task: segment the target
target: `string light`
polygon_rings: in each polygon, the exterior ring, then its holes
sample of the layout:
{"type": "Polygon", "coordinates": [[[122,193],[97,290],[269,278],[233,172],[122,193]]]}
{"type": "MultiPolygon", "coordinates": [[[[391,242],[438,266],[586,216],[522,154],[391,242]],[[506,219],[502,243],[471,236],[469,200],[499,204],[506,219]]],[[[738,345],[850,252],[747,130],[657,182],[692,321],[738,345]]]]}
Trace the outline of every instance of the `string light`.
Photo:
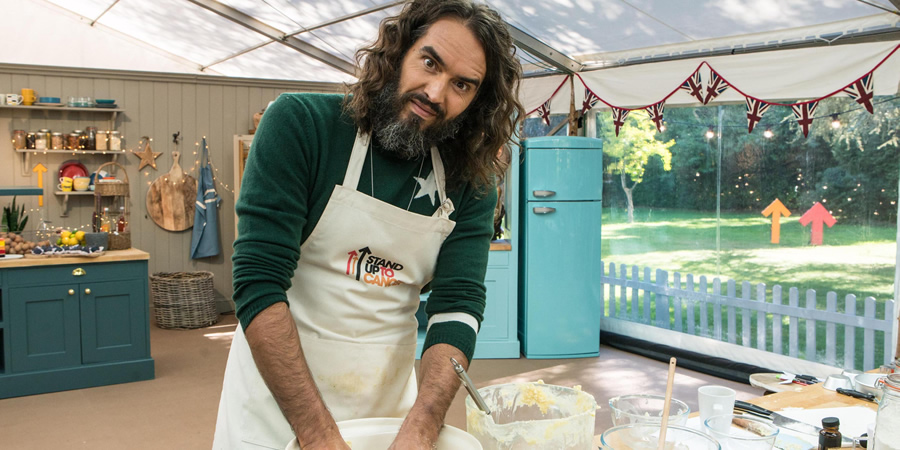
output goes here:
{"type": "Polygon", "coordinates": [[[841,127],[841,123],[838,117],[838,114],[833,114],[832,116],[832,120],[831,125],[833,129],[838,129],[841,127]]]}
{"type": "Polygon", "coordinates": [[[667,129],[665,121],[663,121],[660,126],[659,131],[661,132],[665,132],[667,129]]]}
{"type": "Polygon", "coordinates": [[[772,128],[766,128],[766,129],[763,134],[765,138],[770,139],[774,136],[774,134],[771,129],[772,128]]]}
{"type": "Polygon", "coordinates": [[[715,135],[715,133],[712,127],[709,127],[705,134],[707,140],[712,139],[715,135]]]}

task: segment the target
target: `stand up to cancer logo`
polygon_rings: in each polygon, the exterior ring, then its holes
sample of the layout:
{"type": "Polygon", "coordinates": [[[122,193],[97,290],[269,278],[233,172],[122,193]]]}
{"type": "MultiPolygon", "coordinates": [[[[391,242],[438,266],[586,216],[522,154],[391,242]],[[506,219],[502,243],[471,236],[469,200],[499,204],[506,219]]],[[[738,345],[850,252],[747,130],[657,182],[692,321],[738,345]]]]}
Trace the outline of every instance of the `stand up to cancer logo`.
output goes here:
{"type": "Polygon", "coordinates": [[[403,284],[395,278],[398,272],[403,270],[403,265],[398,262],[391,261],[373,254],[369,247],[364,248],[348,252],[348,256],[346,272],[347,275],[365,283],[385,287],[403,284]]]}

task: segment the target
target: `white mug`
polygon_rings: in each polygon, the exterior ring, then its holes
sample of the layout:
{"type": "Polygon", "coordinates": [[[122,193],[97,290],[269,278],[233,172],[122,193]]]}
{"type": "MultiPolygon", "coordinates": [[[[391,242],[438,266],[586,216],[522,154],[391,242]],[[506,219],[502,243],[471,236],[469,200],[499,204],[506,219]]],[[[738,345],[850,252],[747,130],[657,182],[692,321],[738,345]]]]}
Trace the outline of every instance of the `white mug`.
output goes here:
{"type": "MultiPolygon", "coordinates": [[[[705,422],[710,417],[715,415],[732,414],[736,395],[735,390],[724,386],[710,385],[699,387],[698,392],[699,413],[701,422],[705,422]]],[[[725,426],[730,426],[730,423],[726,423],[725,426]]]]}
{"type": "Polygon", "coordinates": [[[18,105],[22,103],[23,99],[22,95],[16,94],[6,94],[6,103],[10,105],[18,105]]]}

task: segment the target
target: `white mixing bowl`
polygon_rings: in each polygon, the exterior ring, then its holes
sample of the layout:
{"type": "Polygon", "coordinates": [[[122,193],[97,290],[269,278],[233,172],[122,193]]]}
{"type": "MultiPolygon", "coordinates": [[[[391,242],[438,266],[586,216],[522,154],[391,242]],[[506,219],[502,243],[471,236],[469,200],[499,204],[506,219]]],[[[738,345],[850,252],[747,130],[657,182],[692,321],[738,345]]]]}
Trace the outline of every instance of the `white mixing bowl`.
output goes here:
{"type": "MultiPolygon", "coordinates": [[[[352,450],[387,450],[396,436],[403,422],[404,418],[367,418],[343,421],[337,423],[342,436],[348,443],[352,450]]],[[[435,450],[482,450],[482,446],[474,437],[459,429],[445,424],[440,433],[435,450]]],[[[286,450],[302,450],[295,438],[287,445],[286,450]]]]}

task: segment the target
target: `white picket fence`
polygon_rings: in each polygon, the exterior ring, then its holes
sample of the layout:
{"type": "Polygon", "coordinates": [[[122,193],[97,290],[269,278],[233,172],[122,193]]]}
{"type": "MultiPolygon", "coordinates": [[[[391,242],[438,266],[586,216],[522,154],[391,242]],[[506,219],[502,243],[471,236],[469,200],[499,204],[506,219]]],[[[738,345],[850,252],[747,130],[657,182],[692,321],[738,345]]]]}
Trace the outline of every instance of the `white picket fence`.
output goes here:
{"type": "Polygon", "coordinates": [[[601,302],[605,317],[650,325],[696,336],[704,337],[765,351],[838,367],[870,370],[892,361],[893,344],[897,338],[894,334],[895,300],[885,300],[883,313],[876,314],[876,300],[872,297],[864,298],[864,316],[858,316],[856,295],[846,295],[843,311],[838,311],[838,301],[836,292],[826,293],[826,309],[817,309],[816,290],[807,290],[805,304],[801,306],[799,289],[789,288],[785,305],[782,286],[774,285],[768,292],[765,284],[741,283],[741,295],[736,295],[736,281],[728,280],[724,287],[719,278],[714,278],[710,284],[706,276],[695,277],[689,273],[686,277],[675,271],[671,280],[667,271],[656,269],[652,278],[652,269],[601,262],[601,302]],[[844,349],[842,362],[836,353],[839,326],[844,330],[844,349]],[[876,335],[882,338],[884,360],[875,362],[876,335]],[[817,346],[817,326],[824,321],[825,346],[817,346]],[[856,348],[863,349],[862,367],[856,367],[856,348]],[[856,341],[856,329],[863,329],[863,341],[860,347],[856,341]],[[788,318],[788,336],[785,340],[782,326],[784,318],[788,318]],[[805,332],[805,350],[800,350],[800,332],[805,332]],[[752,337],[752,324],[756,326],[754,343],[752,337]]]}

